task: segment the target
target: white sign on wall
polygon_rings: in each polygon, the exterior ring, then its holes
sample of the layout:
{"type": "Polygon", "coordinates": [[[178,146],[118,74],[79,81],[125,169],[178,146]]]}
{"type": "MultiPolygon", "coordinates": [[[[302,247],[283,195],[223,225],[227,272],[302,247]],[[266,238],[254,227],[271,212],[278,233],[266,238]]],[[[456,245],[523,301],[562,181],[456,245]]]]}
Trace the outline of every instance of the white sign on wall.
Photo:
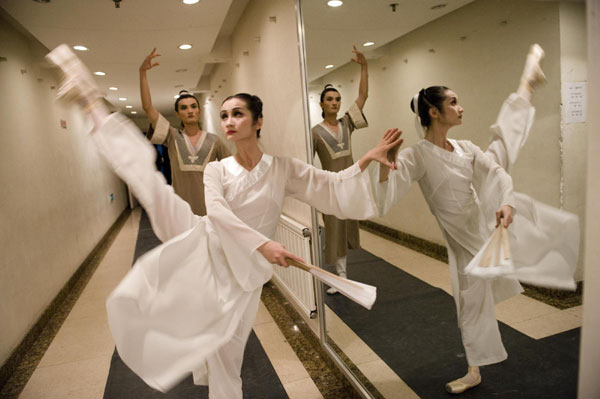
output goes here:
{"type": "Polygon", "coordinates": [[[566,83],[564,92],[565,96],[564,104],[566,105],[566,123],[569,124],[586,122],[586,107],[587,97],[586,93],[587,89],[587,82],[574,82],[570,83],[566,83]]]}

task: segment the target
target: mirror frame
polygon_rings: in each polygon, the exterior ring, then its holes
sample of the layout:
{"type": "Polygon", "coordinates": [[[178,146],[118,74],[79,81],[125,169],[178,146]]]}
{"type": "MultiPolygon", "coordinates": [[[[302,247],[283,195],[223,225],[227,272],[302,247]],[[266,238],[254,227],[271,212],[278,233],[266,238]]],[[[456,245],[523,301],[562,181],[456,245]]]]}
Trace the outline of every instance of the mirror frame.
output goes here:
{"type": "MultiPolygon", "coordinates": [[[[319,332],[319,340],[323,349],[342,372],[359,394],[367,399],[373,399],[374,397],[360,381],[358,378],[328,342],[326,332],[325,307],[323,296],[324,286],[322,282],[313,277],[315,285],[315,295],[319,332]]],[[[307,73],[306,47],[304,21],[301,0],[296,0],[296,10],[298,41],[303,103],[304,120],[307,156],[306,160],[309,164],[313,164],[314,156],[310,122],[308,82],[307,73]]],[[[311,237],[312,241],[311,250],[312,257],[314,264],[320,267],[322,266],[322,258],[320,249],[322,244],[319,226],[318,212],[315,208],[311,207],[311,237]]]]}

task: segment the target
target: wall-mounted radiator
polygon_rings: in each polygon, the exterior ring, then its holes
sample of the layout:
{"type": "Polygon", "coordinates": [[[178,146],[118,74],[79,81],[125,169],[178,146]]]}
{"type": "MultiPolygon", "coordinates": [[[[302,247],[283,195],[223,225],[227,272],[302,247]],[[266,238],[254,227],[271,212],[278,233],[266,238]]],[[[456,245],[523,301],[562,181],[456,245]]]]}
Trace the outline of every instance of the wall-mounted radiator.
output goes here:
{"type": "MultiPolygon", "coordinates": [[[[295,301],[310,318],[316,317],[315,288],[313,278],[311,274],[295,267],[290,267],[286,268],[274,266],[274,273],[273,278],[280,288],[288,293],[291,298],[295,301]]],[[[307,262],[311,263],[311,244],[310,229],[293,220],[281,214],[280,222],[277,228],[274,239],[284,245],[287,250],[301,257],[307,262]]]]}

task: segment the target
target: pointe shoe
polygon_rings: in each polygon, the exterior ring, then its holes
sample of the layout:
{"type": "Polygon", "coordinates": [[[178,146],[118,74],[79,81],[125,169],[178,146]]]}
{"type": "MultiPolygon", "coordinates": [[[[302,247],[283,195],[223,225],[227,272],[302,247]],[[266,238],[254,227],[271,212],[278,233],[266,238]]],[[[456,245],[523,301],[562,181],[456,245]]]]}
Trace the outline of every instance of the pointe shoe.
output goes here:
{"type": "Polygon", "coordinates": [[[93,77],[87,68],[83,63],[72,51],[67,45],[63,44],[57,47],[45,56],[47,60],[58,67],[61,71],[63,76],[57,93],[57,97],[69,101],[80,101],[85,104],[91,104],[102,97],[93,77]]]}
{"type": "Polygon", "coordinates": [[[446,384],[445,388],[446,388],[447,392],[454,394],[459,394],[480,384],[481,382],[481,376],[479,373],[475,374],[470,372],[465,376],[458,379],[450,382],[446,384]]]}
{"type": "Polygon", "coordinates": [[[541,62],[545,55],[544,51],[539,44],[533,44],[530,48],[529,52],[527,56],[525,65],[521,80],[523,84],[529,86],[532,90],[546,82],[546,77],[540,66],[541,62]]]}
{"type": "Polygon", "coordinates": [[[329,295],[334,295],[334,294],[338,293],[337,289],[336,289],[332,287],[331,287],[327,289],[326,292],[329,295]]]}

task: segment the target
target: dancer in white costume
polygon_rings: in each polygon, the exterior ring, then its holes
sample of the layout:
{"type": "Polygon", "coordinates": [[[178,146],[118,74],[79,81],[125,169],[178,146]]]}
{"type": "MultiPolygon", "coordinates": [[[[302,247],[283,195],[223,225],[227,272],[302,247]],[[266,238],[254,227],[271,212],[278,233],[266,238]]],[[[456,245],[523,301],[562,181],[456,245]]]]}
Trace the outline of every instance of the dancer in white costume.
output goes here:
{"type": "Polygon", "coordinates": [[[196,383],[209,385],[209,398],[242,398],[240,374],[244,348],[257,310],[262,286],[272,276],[272,264],[287,266],[286,257],[298,259],[280,244],[271,240],[280,216],[284,196],[291,196],[338,217],[369,218],[377,214],[367,172],[363,172],[372,159],[394,168],[386,153],[401,143],[398,130],[389,130],[377,145],[355,164],[339,173],[322,171],[295,159],[270,156],[259,151],[258,142],[262,120],[262,102],[255,96],[240,94],[227,98],[220,109],[221,125],[227,137],[237,148],[237,155],[206,165],[205,174],[207,217],[194,216],[189,205],[174,193],[154,166],[154,150],[129,120],[119,113],[108,115],[89,72],[65,44],[51,52],[47,57],[64,71],[65,77],[59,93],[72,96],[85,105],[95,124],[93,139],[99,150],[117,174],[129,184],[149,215],[154,231],[164,243],[140,258],[107,300],[109,325],[121,357],[125,363],[153,388],[166,391],[192,371],[196,383]]]}
{"type": "Polygon", "coordinates": [[[526,140],[533,121],[534,110],[530,103],[530,97],[535,87],[545,80],[539,64],[544,52],[538,45],[532,45],[518,91],[506,100],[492,129],[493,136],[489,148],[484,152],[469,141],[446,138],[451,127],[461,124],[463,111],[454,92],[443,86],[436,86],[421,90],[411,101],[411,107],[416,114],[416,126],[422,140],[416,144],[399,152],[396,158],[398,169],[390,172],[388,168],[380,168],[376,193],[380,214],[384,214],[407,193],[412,182],[418,181],[423,194],[440,226],[447,244],[453,292],[457,307],[458,321],[469,367],[466,376],[446,384],[446,389],[452,393],[460,393],[479,384],[482,380],[478,367],[504,361],[507,357],[495,317],[494,304],[522,291],[519,282],[513,278],[502,278],[487,280],[468,275],[463,271],[497,225],[501,222],[507,227],[514,221],[509,230],[512,258],[516,271],[516,278],[527,283],[565,289],[574,289],[573,274],[578,252],[579,236],[578,220],[576,216],[536,202],[523,194],[513,193],[512,179],[508,174],[526,140]]]}

